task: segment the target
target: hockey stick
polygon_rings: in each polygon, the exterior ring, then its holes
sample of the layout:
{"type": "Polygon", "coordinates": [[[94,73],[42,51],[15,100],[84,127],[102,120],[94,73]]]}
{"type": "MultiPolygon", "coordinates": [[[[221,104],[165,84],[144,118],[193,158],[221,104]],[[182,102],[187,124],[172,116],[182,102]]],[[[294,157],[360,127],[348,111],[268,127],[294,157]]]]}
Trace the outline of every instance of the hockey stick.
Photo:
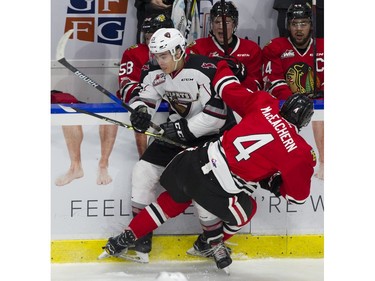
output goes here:
{"type": "Polygon", "coordinates": [[[313,95],[314,97],[317,96],[317,88],[316,90],[317,84],[317,76],[316,78],[317,72],[317,61],[316,38],[316,0],[312,0],[312,14],[313,20],[312,18],[313,24],[312,38],[313,40],[313,95]]]}
{"type": "Polygon", "coordinates": [[[190,32],[192,25],[192,19],[195,11],[194,11],[196,3],[196,0],[187,0],[186,7],[185,6],[186,11],[185,12],[185,16],[187,20],[187,22],[185,30],[185,37],[187,41],[190,32]]]}
{"type": "MultiPolygon", "coordinates": [[[[80,71],[68,62],[65,58],[65,48],[69,38],[75,30],[71,29],[66,32],[61,38],[57,46],[56,56],[56,60],[63,65],[72,72],[79,78],[104,94],[116,103],[122,106],[126,109],[131,113],[135,113],[135,110],[125,103],[120,99],[116,96],[111,93],[96,82],[80,71]]],[[[159,132],[163,130],[157,125],[150,121],[150,126],[159,132]]]]}
{"type": "Polygon", "coordinates": [[[229,51],[228,41],[227,28],[226,21],[225,4],[225,0],[221,0],[222,16],[222,24],[223,30],[224,48],[224,52],[226,57],[230,57],[229,56],[228,49],[229,51]]]}
{"type": "MultiPolygon", "coordinates": [[[[64,106],[60,104],[59,105],[65,112],[72,113],[81,113],[89,115],[100,119],[119,126],[123,127],[127,129],[134,130],[133,126],[124,123],[120,121],[103,116],[89,111],[70,106],[64,106]]],[[[176,142],[165,137],[160,134],[156,134],[146,131],[143,134],[154,137],[159,140],[168,143],[185,149],[188,147],[184,145],[176,142]]]]}

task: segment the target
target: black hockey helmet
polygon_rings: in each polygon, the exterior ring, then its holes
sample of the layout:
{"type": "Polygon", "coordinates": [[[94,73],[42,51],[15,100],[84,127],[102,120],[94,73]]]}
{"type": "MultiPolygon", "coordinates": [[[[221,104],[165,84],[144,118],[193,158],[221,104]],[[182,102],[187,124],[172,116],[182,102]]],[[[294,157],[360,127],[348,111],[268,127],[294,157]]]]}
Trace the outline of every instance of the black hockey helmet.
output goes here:
{"type": "Polygon", "coordinates": [[[236,27],[237,27],[238,23],[239,14],[237,8],[232,1],[225,1],[224,8],[222,7],[221,2],[222,1],[217,1],[213,6],[210,11],[210,18],[212,23],[216,17],[221,16],[224,14],[226,17],[231,17],[233,20],[236,27]]]}
{"type": "Polygon", "coordinates": [[[164,14],[160,14],[156,16],[152,18],[153,17],[147,18],[145,19],[142,26],[142,31],[144,34],[147,33],[153,33],[159,29],[162,28],[174,28],[174,26],[173,22],[170,17],[169,17],[164,14]]]}
{"type": "Polygon", "coordinates": [[[289,122],[295,125],[299,131],[303,127],[308,125],[314,112],[313,101],[305,95],[301,94],[294,94],[285,101],[280,110],[280,115],[289,122]]]}
{"type": "Polygon", "coordinates": [[[289,7],[286,14],[286,24],[288,24],[291,20],[296,19],[307,18],[311,20],[312,22],[312,10],[311,6],[308,2],[304,1],[294,1],[289,7]]]}

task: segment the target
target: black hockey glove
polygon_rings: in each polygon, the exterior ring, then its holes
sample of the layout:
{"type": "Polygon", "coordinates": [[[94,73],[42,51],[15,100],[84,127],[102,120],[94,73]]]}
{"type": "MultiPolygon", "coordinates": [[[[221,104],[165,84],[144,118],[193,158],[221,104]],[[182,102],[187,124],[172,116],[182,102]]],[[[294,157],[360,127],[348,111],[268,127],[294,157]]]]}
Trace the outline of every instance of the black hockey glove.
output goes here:
{"type": "Polygon", "coordinates": [[[130,116],[130,121],[133,127],[133,128],[136,132],[143,133],[149,128],[150,124],[151,116],[147,111],[147,107],[143,105],[139,105],[130,116]]]}
{"type": "Polygon", "coordinates": [[[280,189],[280,187],[282,183],[282,179],[281,174],[280,172],[276,172],[271,176],[260,181],[259,180],[260,187],[269,191],[278,197],[281,196],[280,189]]]}
{"type": "Polygon", "coordinates": [[[160,126],[164,131],[163,136],[164,136],[174,141],[179,142],[186,142],[194,140],[196,138],[190,131],[187,124],[188,124],[186,119],[182,118],[180,120],[173,122],[167,122],[160,125],[160,126]]]}
{"type": "Polygon", "coordinates": [[[247,75],[247,71],[245,65],[242,63],[238,61],[234,61],[234,59],[228,58],[224,58],[227,62],[229,67],[232,71],[233,73],[239,80],[241,82],[245,80],[247,75]]]}

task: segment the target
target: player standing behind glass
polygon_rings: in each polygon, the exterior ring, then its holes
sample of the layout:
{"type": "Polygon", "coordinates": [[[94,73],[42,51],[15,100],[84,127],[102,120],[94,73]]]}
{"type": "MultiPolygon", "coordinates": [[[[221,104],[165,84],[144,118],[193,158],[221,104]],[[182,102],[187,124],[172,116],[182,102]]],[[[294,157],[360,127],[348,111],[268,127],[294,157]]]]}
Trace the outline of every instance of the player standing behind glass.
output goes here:
{"type": "MultiPolygon", "coordinates": [[[[143,42],[132,46],[125,50],[122,56],[119,72],[118,82],[119,80],[119,89],[116,94],[121,99],[126,103],[130,101],[131,94],[138,84],[140,82],[142,66],[148,62],[150,58],[148,44],[150,39],[154,32],[161,28],[173,28],[173,22],[168,16],[161,14],[153,18],[146,18],[143,23],[142,30],[142,34],[143,42]]],[[[134,133],[139,157],[141,157],[147,147],[147,135],[135,132],[134,133]]]]}
{"type": "Polygon", "coordinates": [[[143,23],[146,18],[152,18],[160,14],[164,14],[171,18],[173,0],[134,0],[134,6],[137,11],[136,15],[137,19],[137,28],[136,43],[141,43],[143,39],[142,36],[142,27],[143,23]]]}
{"type": "MultiPolygon", "coordinates": [[[[295,1],[295,3],[291,4],[287,12],[286,27],[290,36],[272,39],[263,49],[263,78],[265,90],[269,92],[279,99],[284,100],[288,98],[291,94],[299,93],[307,95],[313,99],[324,99],[324,39],[320,38],[316,38],[316,75],[314,78],[314,50],[312,34],[313,29],[311,4],[301,1],[295,1]]],[[[320,179],[324,180],[324,121],[312,121],[313,133],[319,156],[319,167],[315,176],[320,179]]]]}
{"type": "MultiPolygon", "coordinates": [[[[144,66],[141,79],[142,83],[138,89],[133,91],[133,95],[129,103],[136,111],[130,115],[130,120],[135,130],[143,132],[149,128],[149,122],[163,99],[169,103],[171,113],[168,118],[168,122],[160,125],[164,131],[164,136],[187,146],[194,146],[205,142],[210,139],[218,137],[227,120],[227,107],[214,90],[215,85],[211,81],[217,77],[222,77],[222,68],[230,71],[225,61],[220,62],[204,56],[196,55],[186,56],[185,50],[186,46],[186,41],[183,35],[175,28],[163,28],[154,33],[149,44],[150,51],[155,60],[155,63],[150,62],[144,66]]],[[[156,189],[161,174],[172,158],[181,151],[181,147],[173,146],[158,140],[156,140],[149,145],[139,161],[134,167],[132,177],[132,209],[134,217],[145,207],[156,199],[156,189]]],[[[152,232],[137,241],[133,249],[137,256],[128,256],[129,259],[145,262],[149,260],[148,255],[152,247],[152,232]]],[[[227,83],[238,83],[236,77],[232,75],[226,78],[227,83]]]]}
{"type": "Polygon", "coordinates": [[[231,69],[244,86],[254,92],[263,88],[261,68],[262,64],[262,55],[261,48],[253,41],[237,37],[235,33],[238,26],[239,14],[237,9],[232,1],[226,1],[223,8],[220,0],[213,5],[210,11],[211,30],[209,36],[205,38],[200,38],[196,40],[187,47],[187,52],[204,55],[211,57],[219,57],[226,58],[231,69]],[[228,48],[226,51],[223,32],[222,15],[225,14],[226,20],[228,48]]]}

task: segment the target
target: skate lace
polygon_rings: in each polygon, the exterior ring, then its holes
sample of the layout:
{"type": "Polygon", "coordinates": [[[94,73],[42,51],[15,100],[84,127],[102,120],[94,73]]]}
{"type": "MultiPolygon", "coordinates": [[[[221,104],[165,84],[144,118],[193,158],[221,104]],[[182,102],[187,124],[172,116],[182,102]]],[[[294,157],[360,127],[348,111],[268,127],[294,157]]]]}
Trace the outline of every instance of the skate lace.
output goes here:
{"type": "Polygon", "coordinates": [[[207,257],[211,256],[212,254],[213,256],[214,250],[215,249],[211,248],[209,249],[203,250],[199,250],[201,254],[207,257]]]}
{"type": "Polygon", "coordinates": [[[228,255],[227,249],[226,248],[223,242],[220,243],[212,247],[211,251],[216,260],[220,260],[227,257],[228,255]]]}
{"type": "Polygon", "coordinates": [[[128,244],[126,240],[126,235],[121,234],[118,238],[117,242],[119,246],[126,247],[128,244]]]}
{"type": "Polygon", "coordinates": [[[121,233],[117,241],[118,245],[122,246],[123,247],[127,247],[135,244],[134,243],[135,238],[132,232],[126,230],[125,232],[121,233]]]}

